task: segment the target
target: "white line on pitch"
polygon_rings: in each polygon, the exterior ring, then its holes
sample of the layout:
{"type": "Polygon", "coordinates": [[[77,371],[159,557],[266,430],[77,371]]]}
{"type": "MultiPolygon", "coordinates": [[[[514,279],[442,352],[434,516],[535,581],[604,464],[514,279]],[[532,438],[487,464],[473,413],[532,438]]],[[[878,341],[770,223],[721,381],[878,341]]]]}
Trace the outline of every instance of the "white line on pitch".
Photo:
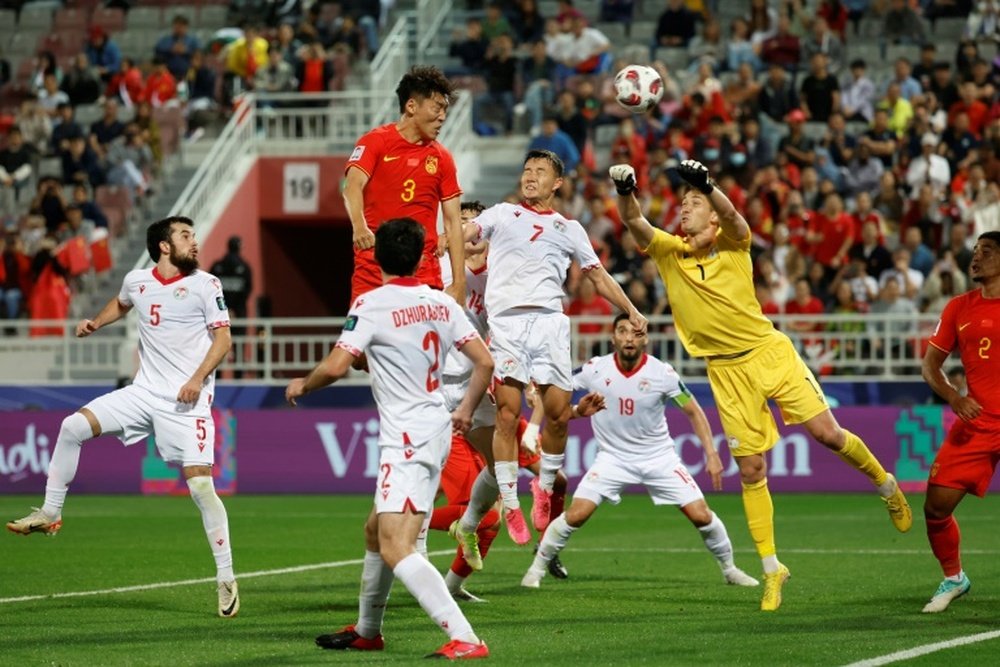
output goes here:
{"type": "Polygon", "coordinates": [[[889,654],[852,663],[845,667],[878,667],[900,661],[907,660],[939,651],[970,644],[1000,638],[1000,631],[995,630],[966,636],[944,641],[923,645],[889,654]]]}
{"type": "MultiPolygon", "coordinates": [[[[4,598],[0,598],[0,604],[52,599],[70,598],[132,592],[208,583],[216,581],[215,577],[204,578],[155,583],[86,591],[82,591],[4,598]]],[[[236,577],[240,580],[251,578],[295,573],[363,564],[363,559],[352,559],[354,560],[336,561],[241,573],[236,577]]],[[[437,556],[455,553],[453,549],[428,552],[430,556],[437,556]]]]}

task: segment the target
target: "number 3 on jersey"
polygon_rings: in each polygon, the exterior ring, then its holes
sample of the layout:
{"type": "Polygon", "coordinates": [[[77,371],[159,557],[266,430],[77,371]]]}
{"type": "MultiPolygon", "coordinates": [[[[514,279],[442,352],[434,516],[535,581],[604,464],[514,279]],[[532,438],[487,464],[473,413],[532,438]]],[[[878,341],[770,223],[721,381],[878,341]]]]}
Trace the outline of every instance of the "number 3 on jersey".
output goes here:
{"type": "Polygon", "coordinates": [[[416,184],[414,179],[407,179],[403,184],[403,190],[401,193],[401,201],[408,202],[412,201],[414,197],[416,184]]]}

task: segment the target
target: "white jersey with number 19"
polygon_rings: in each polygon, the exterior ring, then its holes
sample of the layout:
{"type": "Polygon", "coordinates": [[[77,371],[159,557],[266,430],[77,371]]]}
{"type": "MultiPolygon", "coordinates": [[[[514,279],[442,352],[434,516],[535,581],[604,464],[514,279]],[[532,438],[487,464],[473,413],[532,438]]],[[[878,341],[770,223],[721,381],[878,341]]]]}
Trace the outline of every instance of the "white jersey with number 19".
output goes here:
{"type": "Polygon", "coordinates": [[[356,356],[366,352],[371,371],[373,391],[380,417],[379,446],[384,447],[401,447],[406,444],[423,445],[450,425],[450,415],[440,390],[443,360],[452,348],[458,349],[479,335],[457,303],[448,295],[419,283],[413,278],[397,278],[355,300],[336,346],[356,356]]]}

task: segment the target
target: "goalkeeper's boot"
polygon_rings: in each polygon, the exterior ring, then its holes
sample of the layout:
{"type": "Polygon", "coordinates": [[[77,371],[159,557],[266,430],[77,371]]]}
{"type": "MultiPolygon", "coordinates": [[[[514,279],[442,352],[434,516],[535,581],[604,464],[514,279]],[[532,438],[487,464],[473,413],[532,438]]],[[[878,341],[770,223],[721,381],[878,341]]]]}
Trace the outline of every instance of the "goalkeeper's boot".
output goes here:
{"type": "Polygon", "coordinates": [[[722,571],[727,584],[748,587],[755,587],[759,585],[759,581],[746,573],[734,565],[722,571]]]}
{"type": "Polygon", "coordinates": [[[531,540],[531,536],[521,509],[518,507],[505,510],[504,517],[508,532],[512,540],[519,545],[525,545],[531,540]]]}
{"type": "Polygon", "coordinates": [[[912,514],[911,509],[895,478],[891,473],[886,475],[893,483],[895,489],[891,495],[882,499],[885,503],[892,522],[898,531],[903,532],[909,531],[912,525],[912,514]]]}
{"type": "Polygon", "coordinates": [[[944,611],[950,604],[954,600],[966,594],[971,589],[971,583],[967,576],[962,571],[960,581],[955,581],[947,578],[943,580],[930,600],[922,609],[922,613],[936,613],[944,611]]]}
{"type": "Polygon", "coordinates": [[[463,557],[470,568],[475,571],[479,571],[483,569],[483,561],[479,549],[479,539],[478,534],[474,531],[468,533],[463,531],[460,526],[460,520],[455,520],[449,528],[449,535],[458,542],[462,550],[463,557]]]}
{"type": "Polygon", "coordinates": [[[469,659],[476,659],[489,657],[489,651],[487,646],[484,642],[480,641],[476,643],[460,641],[456,639],[448,642],[436,651],[424,657],[427,658],[442,658],[450,660],[469,659]]]}
{"type": "Polygon", "coordinates": [[[227,582],[220,582],[218,585],[218,616],[226,618],[235,617],[240,609],[240,601],[237,582],[234,580],[227,582]]]}
{"type": "Polygon", "coordinates": [[[364,638],[355,631],[355,625],[351,624],[337,632],[316,637],[315,641],[316,645],[324,649],[347,650],[349,649],[371,651],[384,650],[384,644],[383,636],[379,634],[372,638],[364,638]]]}
{"type": "Polygon", "coordinates": [[[33,511],[28,515],[22,518],[8,522],[6,525],[7,530],[11,532],[23,535],[28,535],[32,533],[42,533],[52,537],[60,530],[62,523],[61,516],[53,517],[40,508],[32,508],[33,511]]]}
{"type": "Polygon", "coordinates": [[[772,573],[764,573],[764,590],[761,602],[761,610],[766,611],[775,611],[780,607],[782,600],[782,586],[790,576],[790,572],[787,567],[779,563],[779,569],[772,573]]]}
{"type": "Polygon", "coordinates": [[[534,528],[538,533],[543,534],[549,523],[551,507],[551,491],[544,490],[540,486],[539,479],[536,477],[530,481],[530,487],[533,501],[531,515],[534,528]]]}

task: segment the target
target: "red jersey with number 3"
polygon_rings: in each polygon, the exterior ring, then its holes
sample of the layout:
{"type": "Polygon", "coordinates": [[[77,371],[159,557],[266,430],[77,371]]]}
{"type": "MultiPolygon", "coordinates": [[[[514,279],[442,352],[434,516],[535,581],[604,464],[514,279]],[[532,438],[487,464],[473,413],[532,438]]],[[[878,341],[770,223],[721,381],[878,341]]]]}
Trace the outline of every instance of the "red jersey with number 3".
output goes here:
{"type": "MultiPolygon", "coordinates": [[[[440,273],[435,256],[438,236],[437,231],[438,212],[441,202],[461,195],[455,164],[450,152],[436,141],[412,143],[403,138],[395,124],[391,123],[371,130],[359,139],[346,165],[345,173],[353,167],[360,169],[370,178],[364,190],[364,214],[369,228],[373,231],[385,220],[410,216],[425,228],[425,259],[417,278],[425,279],[422,274],[436,275],[435,287],[440,287],[440,273]]],[[[357,253],[357,261],[374,262],[374,253],[370,250],[357,253]]]]}
{"type": "Polygon", "coordinates": [[[978,288],[953,298],[945,307],[929,343],[947,354],[958,348],[967,378],[970,397],[976,400],[983,408],[982,416],[1000,421],[1000,299],[985,299],[978,288]]]}

